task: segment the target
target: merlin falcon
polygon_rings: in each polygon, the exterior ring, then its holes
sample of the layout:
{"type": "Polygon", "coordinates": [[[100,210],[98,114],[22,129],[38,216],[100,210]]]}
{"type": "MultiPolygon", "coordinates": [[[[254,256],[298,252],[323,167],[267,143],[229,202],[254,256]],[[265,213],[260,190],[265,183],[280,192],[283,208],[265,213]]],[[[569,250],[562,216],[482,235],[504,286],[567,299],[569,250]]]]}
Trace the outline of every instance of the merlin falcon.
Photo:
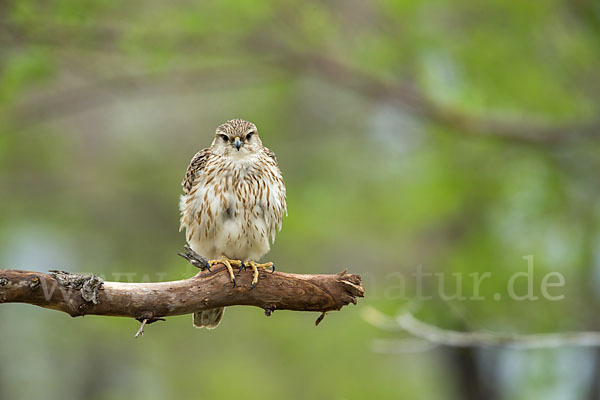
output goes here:
{"type": "MultiPolygon", "coordinates": [[[[272,263],[260,264],[256,262],[268,252],[286,212],[286,189],[274,153],[262,145],[256,126],[246,120],[234,119],[219,126],[211,146],[198,152],[191,160],[182,183],[184,193],[180,200],[181,221],[180,230],[185,228],[188,245],[197,253],[208,258],[210,266],[220,263],[227,267],[232,284],[236,285],[233,267],[252,269],[253,277],[250,290],[258,284],[259,268],[274,268],[272,263]]],[[[193,326],[214,329],[223,318],[224,307],[193,313],[193,326]]]]}

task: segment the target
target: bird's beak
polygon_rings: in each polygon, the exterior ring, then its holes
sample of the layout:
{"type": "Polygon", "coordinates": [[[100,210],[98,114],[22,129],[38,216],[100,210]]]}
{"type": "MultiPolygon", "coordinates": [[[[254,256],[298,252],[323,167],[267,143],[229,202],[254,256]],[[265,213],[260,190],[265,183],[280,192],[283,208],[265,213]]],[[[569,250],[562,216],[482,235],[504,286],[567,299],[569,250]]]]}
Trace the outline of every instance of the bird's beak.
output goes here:
{"type": "Polygon", "coordinates": [[[241,147],[243,144],[240,139],[239,137],[235,137],[233,144],[238,151],[239,151],[241,147]]]}

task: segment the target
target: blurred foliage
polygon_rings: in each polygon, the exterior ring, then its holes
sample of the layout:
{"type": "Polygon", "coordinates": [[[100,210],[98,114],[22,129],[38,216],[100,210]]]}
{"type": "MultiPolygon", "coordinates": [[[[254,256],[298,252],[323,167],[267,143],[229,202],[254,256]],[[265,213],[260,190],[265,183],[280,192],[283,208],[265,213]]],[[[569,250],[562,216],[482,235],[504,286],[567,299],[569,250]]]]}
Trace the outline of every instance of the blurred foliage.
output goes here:
{"type": "MultiPolygon", "coordinates": [[[[231,308],[217,331],[194,331],[189,315],[148,326],[144,339],[133,342],[136,321],[91,317],[81,320],[24,305],[3,305],[0,309],[0,398],[87,398],[91,399],[228,398],[465,398],[456,371],[461,368],[448,350],[383,355],[372,350],[375,338],[397,338],[399,334],[378,331],[360,319],[360,307],[372,305],[392,314],[417,294],[413,274],[419,266],[431,273],[444,273],[446,294],[457,292],[452,273],[463,274],[463,295],[474,295],[467,274],[491,272],[479,290],[485,301],[443,300],[435,279],[428,279],[419,317],[443,327],[514,332],[548,332],[600,328],[596,311],[600,281],[599,130],[595,125],[584,134],[576,134],[576,124],[597,120],[600,95],[600,8],[593,0],[528,2],[502,0],[476,1],[400,0],[304,2],[294,0],[270,1],[139,2],[51,0],[0,2],[0,267],[45,270],[53,267],[99,274],[110,280],[154,281],[187,277],[195,272],[175,255],[185,241],[177,232],[179,183],[193,153],[209,145],[217,125],[236,116],[256,122],[264,143],[276,152],[288,187],[288,216],[269,257],[283,271],[335,273],[345,268],[363,275],[368,296],[357,305],[329,315],[317,329],[312,324],[317,316],[279,311],[267,320],[257,309],[231,308]],[[545,273],[557,271],[565,276],[564,300],[514,301],[504,294],[511,275],[526,270],[526,255],[534,255],[536,296],[545,273]],[[542,128],[539,139],[530,140],[530,126],[561,127],[557,140],[542,128]],[[496,122],[511,121],[517,134],[496,122]]],[[[599,364],[591,352],[564,349],[544,352],[477,351],[483,375],[490,379],[497,398],[587,398],[599,364]]],[[[525,280],[518,280],[517,293],[527,289],[525,280]]]]}

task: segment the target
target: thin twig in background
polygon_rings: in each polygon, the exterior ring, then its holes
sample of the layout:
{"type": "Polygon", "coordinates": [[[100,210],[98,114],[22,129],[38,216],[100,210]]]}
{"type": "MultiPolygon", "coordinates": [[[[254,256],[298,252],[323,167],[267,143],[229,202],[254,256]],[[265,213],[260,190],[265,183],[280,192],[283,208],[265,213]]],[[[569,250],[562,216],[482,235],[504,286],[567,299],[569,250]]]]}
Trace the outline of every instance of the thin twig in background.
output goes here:
{"type": "Polygon", "coordinates": [[[570,332],[520,335],[516,334],[465,332],[443,329],[419,320],[410,311],[403,311],[394,317],[387,316],[372,307],[367,307],[362,310],[363,319],[375,326],[388,331],[403,331],[415,337],[423,339],[434,344],[455,347],[495,347],[517,349],[530,349],[572,347],[600,347],[600,332],[570,332]]]}

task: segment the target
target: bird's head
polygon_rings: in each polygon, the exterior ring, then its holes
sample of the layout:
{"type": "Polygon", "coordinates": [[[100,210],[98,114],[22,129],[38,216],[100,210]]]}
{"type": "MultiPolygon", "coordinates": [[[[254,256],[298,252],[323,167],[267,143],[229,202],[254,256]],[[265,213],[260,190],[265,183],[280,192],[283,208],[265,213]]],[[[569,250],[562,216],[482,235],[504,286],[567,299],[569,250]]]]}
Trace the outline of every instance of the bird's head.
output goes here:
{"type": "Polygon", "coordinates": [[[251,154],[258,152],[262,147],[262,143],[258,135],[257,129],[255,125],[247,121],[240,119],[233,119],[219,126],[216,130],[215,138],[211,146],[213,153],[225,156],[238,157],[242,158],[251,154]]]}

